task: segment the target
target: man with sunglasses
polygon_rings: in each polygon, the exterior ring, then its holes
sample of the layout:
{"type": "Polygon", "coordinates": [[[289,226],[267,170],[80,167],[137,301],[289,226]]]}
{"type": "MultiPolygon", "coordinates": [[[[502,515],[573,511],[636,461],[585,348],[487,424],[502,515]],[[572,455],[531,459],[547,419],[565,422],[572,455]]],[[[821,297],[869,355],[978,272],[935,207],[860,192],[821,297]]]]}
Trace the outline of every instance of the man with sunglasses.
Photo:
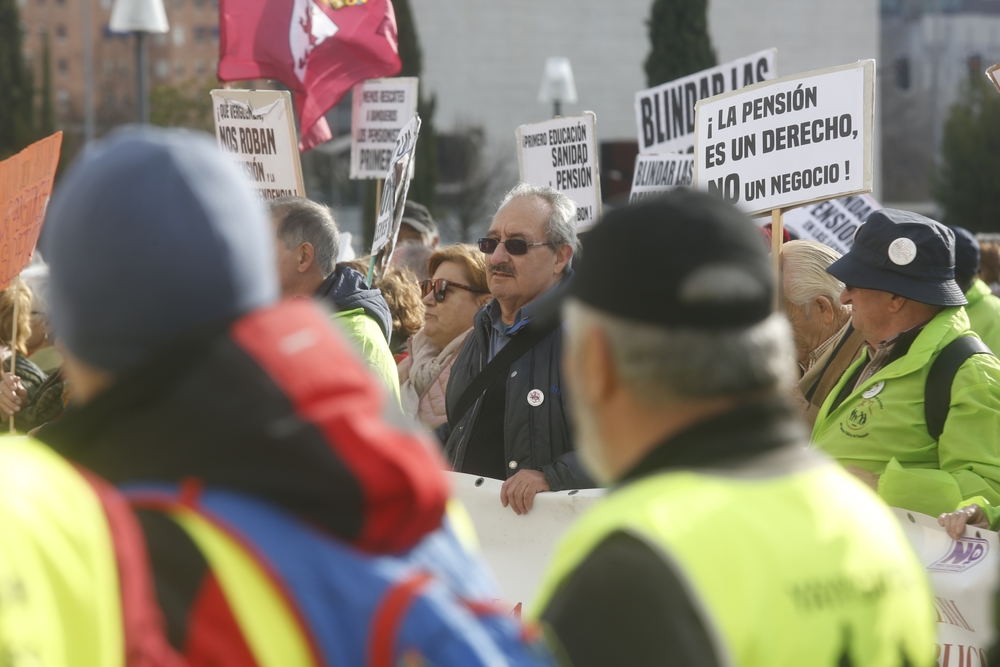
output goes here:
{"type": "Polygon", "coordinates": [[[955,236],[951,230],[937,222],[907,211],[885,209],[872,213],[859,230],[851,251],[826,269],[846,286],[839,300],[853,309],[853,325],[866,339],[861,357],[847,369],[817,414],[812,442],[876,489],[889,505],[932,515],[953,511],[959,504],[980,496],[980,503],[1000,507],[1000,362],[973,332],[963,306],[967,300],[955,281],[955,236]]]}
{"type": "Polygon", "coordinates": [[[557,317],[545,307],[543,297],[559,291],[572,272],[570,268],[576,244],[576,205],[555,189],[521,183],[505,196],[486,236],[478,241],[480,250],[487,255],[487,280],[493,300],[476,315],[473,329],[452,368],[447,394],[448,422],[445,452],[455,471],[504,480],[500,501],[520,515],[529,511],[536,493],[595,486],[577,459],[562,389],[562,333],[557,317]]]}

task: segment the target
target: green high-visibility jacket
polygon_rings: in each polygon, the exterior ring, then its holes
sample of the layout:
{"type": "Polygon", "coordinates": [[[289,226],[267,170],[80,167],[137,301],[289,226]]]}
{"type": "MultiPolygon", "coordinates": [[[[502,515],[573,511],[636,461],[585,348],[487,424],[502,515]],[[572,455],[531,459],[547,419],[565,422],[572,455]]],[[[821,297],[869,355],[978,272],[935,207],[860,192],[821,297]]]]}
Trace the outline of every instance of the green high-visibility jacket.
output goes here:
{"type": "Polygon", "coordinates": [[[372,372],[382,381],[383,385],[398,404],[400,400],[400,389],[397,368],[389,346],[379,324],[359,308],[335,313],[331,317],[341,328],[355,347],[372,372]]]}
{"type": "Polygon", "coordinates": [[[970,323],[971,329],[985,342],[988,347],[996,353],[1000,353],[1000,299],[993,295],[989,287],[982,280],[976,279],[965,295],[968,303],[965,307],[970,323]]]}
{"type": "Polygon", "coordinates": [[[994,505],[1000,505],[1000,361],[989,355],[974,355],[959,368],[952,385],[950,409],[939,442],[927,432],[924,409],[925,384],[932,362],[946,345],[960,335],[972,335],[964,308],[956,307],[944,309],[922,329],[905,355],[884,366],[834,408],[835,400],[857,369],[868,361],[868,349],[842,376],[819,411],[811,442],[846,466],[854,466],[879,475],[878,493],[889,505],[932,515],[952,511],[965,499],[981,496],[994,505]]]}
{"type": "Polygon", "coordinates": [[[23,438],[0,438],[0,645],[0,664],[27,664],[51,667],[124,667],[125,645],[117,564],[111,533],[100,501],[80,474],[67,462],[42,444],[23,438]]]}
{"type": "MultiPolygon", "coordinates": [[[[529,615],[543,617],[546,607],[569,576],[609,536],[622,532],[646,542],[681,579],[714,645],[702,663],[748,667],[852,665],[856,667],[926,667],[934,664],[934,612],[925,574],[894,516],[863,485],[830,461],[802,451],[774,469],[762,466],[733,473],[678,470],[648,475],[615,490],[579,520],[561,540],[529,615]]],[[[688,622],[679,614],[676,623],[688,622]]]]}

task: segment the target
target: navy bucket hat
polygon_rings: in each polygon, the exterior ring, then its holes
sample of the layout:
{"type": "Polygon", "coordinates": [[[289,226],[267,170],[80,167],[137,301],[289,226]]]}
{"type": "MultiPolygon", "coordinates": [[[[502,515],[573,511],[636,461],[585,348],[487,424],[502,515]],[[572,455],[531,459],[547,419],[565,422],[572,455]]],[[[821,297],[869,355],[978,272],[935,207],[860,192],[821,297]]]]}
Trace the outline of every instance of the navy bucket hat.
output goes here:
{"type": "Polygon", "coordinates": [[[944,225],[915,213],[892,209],[882,209],[871,214],[864,225],[857,232],[853,246],[849,252],[827,268],[828,272],[848,286],[885,291],[926,304],[945,307],[964,305],[968,302],[955,281],[955,234],[944,225]]]}

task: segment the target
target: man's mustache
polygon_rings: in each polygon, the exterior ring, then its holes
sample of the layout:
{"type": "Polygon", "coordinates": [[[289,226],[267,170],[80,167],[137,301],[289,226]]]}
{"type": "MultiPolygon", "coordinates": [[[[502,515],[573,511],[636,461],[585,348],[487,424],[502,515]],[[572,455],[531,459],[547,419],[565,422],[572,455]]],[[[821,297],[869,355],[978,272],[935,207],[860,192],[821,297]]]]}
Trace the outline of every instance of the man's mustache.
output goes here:
{"type": "Polygon", "coordinates": [[[513,266],[509,264],[499,264],[497,265],[490,265],[489,270],[491,274],[502,274],[510,276],[515,276],[515,271],[513,266]]]}

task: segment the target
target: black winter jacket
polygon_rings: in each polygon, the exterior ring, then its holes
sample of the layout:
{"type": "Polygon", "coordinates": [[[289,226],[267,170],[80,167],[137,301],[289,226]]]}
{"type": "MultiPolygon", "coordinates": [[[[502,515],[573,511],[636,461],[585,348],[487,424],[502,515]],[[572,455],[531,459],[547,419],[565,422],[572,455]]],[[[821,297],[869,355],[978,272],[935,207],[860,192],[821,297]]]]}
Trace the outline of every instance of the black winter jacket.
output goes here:
{"type": "MultiPolygon", "coordinates": [[[[542,470],[552,491],[593,487],[597,486],[584,470],[574,449],[568,399],[565,395],[561,370],[563,331],[558,327],[510,366],[506,371],[505,450],[506,473],[508,478],[523,469],[542,470]],[[534,388],[544,392],[544,401],[536,407],[528,403],[527,396],[534,388]]],[[[468,440],[482,405],[481,396],[460,421],[454,421],[457,403],[467,387],[488,362],[491,323],[487,308],[480,309],[474,320],[474,327],[452,366],[446,397],[449,424],[444,453],[455,470],[461,470],[469,444],[468,440]]]]}

